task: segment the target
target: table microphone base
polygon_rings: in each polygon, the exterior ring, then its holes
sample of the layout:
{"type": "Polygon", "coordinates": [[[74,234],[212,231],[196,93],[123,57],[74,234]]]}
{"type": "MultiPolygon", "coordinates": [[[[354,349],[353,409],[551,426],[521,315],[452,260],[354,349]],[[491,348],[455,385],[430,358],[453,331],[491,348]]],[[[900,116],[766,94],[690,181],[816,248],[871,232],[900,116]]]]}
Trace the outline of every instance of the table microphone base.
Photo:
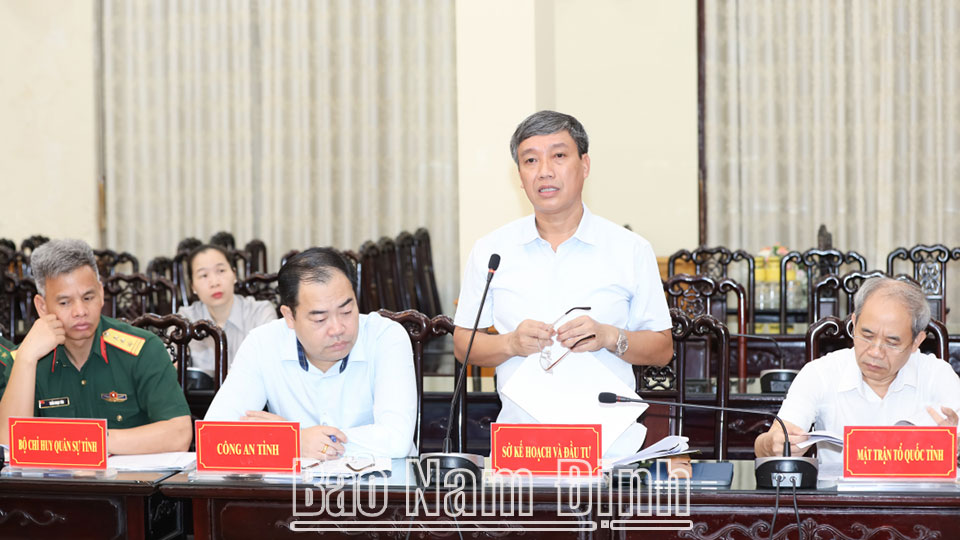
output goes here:
{"type": "Polygon", "coordinates": [[[767,457],[755,459],[756,484],[758,488],[775,488],[778,484],[782,488],[792,488],[795,483],[797,488],[815,488],[817,484],[818,468],[817,458],[803,457],[767,457]]]}
{"type": "Polygon", "coordinates": [[[799,372],[798,370],[788,369],[772,369],[760,371],[761,393],[786,393],[799,372]]]}
{"type": "Polygon", "coordinates": [[[481,480],[484,457],[476,454],[460,453],[447,453],[437,452],[422,454],[419,462],[420,466],[417,472],[418,480],[422,485],[427,486],[442,484],[444,480],[453,481],[458,477],[462,477],[462,481],[458,482],[458,485],[471,486],[481,480]]]}

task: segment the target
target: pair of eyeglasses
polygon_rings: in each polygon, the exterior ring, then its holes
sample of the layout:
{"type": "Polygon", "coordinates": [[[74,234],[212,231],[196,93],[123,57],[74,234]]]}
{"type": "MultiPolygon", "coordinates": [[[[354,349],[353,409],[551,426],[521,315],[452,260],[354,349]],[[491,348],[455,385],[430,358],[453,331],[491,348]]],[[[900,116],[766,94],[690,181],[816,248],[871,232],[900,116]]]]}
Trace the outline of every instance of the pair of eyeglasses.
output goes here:
{"type": "MultiPolygon", "coordinates": [[[[340,461],[345,467],[354,472],[361,472],[371,468],[375,465],[375,458],[370,454],[360,454],[360,455],[338,458],[338,460],[330,460],[332,461],[340,461]]],[[[322,468],[323,464],[329,462],[319,461],[306,466],[302,470],[318,467],[322,468]]]]}
{"type": "Polygon", "coordinates": [[[875,346],[882,352],[886,353],[897,354],[901,353],[907,348],[902,346],[896,346],[883,342],[878,339],[876,340],[872,340],[859,333],[854,333],[854,338],[869,349],[875,346]]]}
{"type": "MultiPolygon", "coordinates": [[[[551,348],[552,342],[545,343],[538,338],[538,345],[540,349],[539,361],[542,369],[550,374],[553,367],[554,367],[570,353],[573,348],[588,340],[596,337],[595,333],[589,335],[581,338],[575,342],[573,346],[568,349],[555,360],[552,359],[552,355],[551,348]]],[[[572,313],[578,311],[589,311],[592,307],[575,307],[570,309],[551,323],[551,327],[555,326],[562,319],[572,313]]]]}

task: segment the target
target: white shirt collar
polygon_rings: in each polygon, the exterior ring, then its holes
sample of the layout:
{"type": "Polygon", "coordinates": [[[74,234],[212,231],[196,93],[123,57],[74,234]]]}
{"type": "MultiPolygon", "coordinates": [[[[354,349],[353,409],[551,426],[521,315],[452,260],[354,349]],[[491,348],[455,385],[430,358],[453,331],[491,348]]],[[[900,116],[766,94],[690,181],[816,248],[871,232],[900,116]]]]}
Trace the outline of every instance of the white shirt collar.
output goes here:
{"type": "MultiPolygon", "coordinates": [[[[586,205],[582,202],[583,214],[577,229],[572,237],[588,244],[597,244],[596,222],[594,216],[589,210],[586,205]]],[[[535,213],[523,218],[520,228],[520,233],[517,237],[517,243],[520,245],[525,245],[541,237],[537,229],[535,219],[535,213]]]]}
{"type": "MultiPolygon", "coordinates": [[[[843,392],[853,390],[859,390],[861,395],[865,395],[866,389],[872,391],[863,379],[863,375],[856,361],[842,367],[837,378],[837,392],[843,392]]],[[[895,378],[891,383],[888,391],[893,392],[900,392],[906,384],[915,388],[918,386],[918,362],[916,359],[916,355],[920,354],[918,350],[910,355],[906,363],[897,374],[895,378]]]]}

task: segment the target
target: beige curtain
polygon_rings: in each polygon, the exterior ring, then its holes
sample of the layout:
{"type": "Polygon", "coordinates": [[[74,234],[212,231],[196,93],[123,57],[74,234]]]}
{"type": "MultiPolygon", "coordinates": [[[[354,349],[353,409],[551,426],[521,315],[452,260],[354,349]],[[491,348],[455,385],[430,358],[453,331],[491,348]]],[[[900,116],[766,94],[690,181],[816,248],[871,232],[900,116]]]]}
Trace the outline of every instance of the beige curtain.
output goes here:
{"type": "Polygon", "coordinates": [[[705,126],[708,208],[708,243],[755,251],[778,242],[798,250],[816,246],[818,225],[826,224],[838,249],[861,251],[875,268],[884,268],[885,255],[895,248],[929,242],[960,246],[960,25],[960,3],[950,0],[815,0],[793,1],[745,0],[705,0],[706,108],[705,126]]]}
{"type": "Polygon", "coordinates": [[[107,244],[110,248],[130,251],[145,260],[159,254],[171,255],[178,241],[190,235],[205,239],[218,230],[232,231],[241,244],[254,237],[264,240],[269,250],[269,268],[276,271],[281,253],[317,244],[356,250],[363,241],[424,226],[430,229],[438,283],[445,310],[451,313],[458,288],[454,3],[447,0],[218,0],[102,0],[104,144],[107,244]]]}

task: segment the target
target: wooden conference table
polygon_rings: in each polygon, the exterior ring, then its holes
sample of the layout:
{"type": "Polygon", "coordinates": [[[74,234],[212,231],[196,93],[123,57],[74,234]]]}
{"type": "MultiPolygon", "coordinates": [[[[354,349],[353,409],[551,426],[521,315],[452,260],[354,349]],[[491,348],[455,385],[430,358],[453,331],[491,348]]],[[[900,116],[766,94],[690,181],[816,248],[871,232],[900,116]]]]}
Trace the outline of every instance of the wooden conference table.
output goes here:
{"type": "Polygon", "coordinates": [[[169,476],[171,472],[122,472],[111,478],[0,477],[0,538],[7,539],[21,538],[82,539],[156,539],[181,537],[184,529],[182,502],[166,498],[159,491],[160,482],[169,476]]]}
{"type": "MultiPolygon", "coordinates": [[[[736,461],[733,485],[727,487],[674,492],[670,501],[666,490],[601,488],[559,489],[543,486],[514,493],[509,489],[484,488],[482,501],[473,501],[463,495],[448,497],[449,491],[422,487],[419,498],[403,462],[395,460],[393,476],[355,489],[348,485],[337,491],[328,486],[267,484],[254,480],[212,480],[192,478],[184,472],[162,481],[159,491],[170,498],[192,499],[195,538],[257,539],[262,538],[498,538],[502,537],[604,539],[643,538],[731,539],[770,538],[770,523],[776,502],[774,490],[755,490],[752,461],[736,461]],[[464,509],[477,509],[477,516],[450,517],[437,500],[460,501],[464,509]],[[338,515],[339,510],[353,511],[355,500],[376,517],[338,515]],[[423,505],[440,515],[427,515],[423,505]],[[671,503],[680,500],[679,510],[671,503]],[[558,516],[558,508],[568,515],[558,516]]],[[[800,521],[805,538],[865,540],[957,538],[960,533],[960,492],[954,483],[940,490],[920,492],[839,492],[827,482],[818,489],[797,491],[800,521]]],[[[775,539],[798,538],[791,490],[781,490],[775,539]]]]}

